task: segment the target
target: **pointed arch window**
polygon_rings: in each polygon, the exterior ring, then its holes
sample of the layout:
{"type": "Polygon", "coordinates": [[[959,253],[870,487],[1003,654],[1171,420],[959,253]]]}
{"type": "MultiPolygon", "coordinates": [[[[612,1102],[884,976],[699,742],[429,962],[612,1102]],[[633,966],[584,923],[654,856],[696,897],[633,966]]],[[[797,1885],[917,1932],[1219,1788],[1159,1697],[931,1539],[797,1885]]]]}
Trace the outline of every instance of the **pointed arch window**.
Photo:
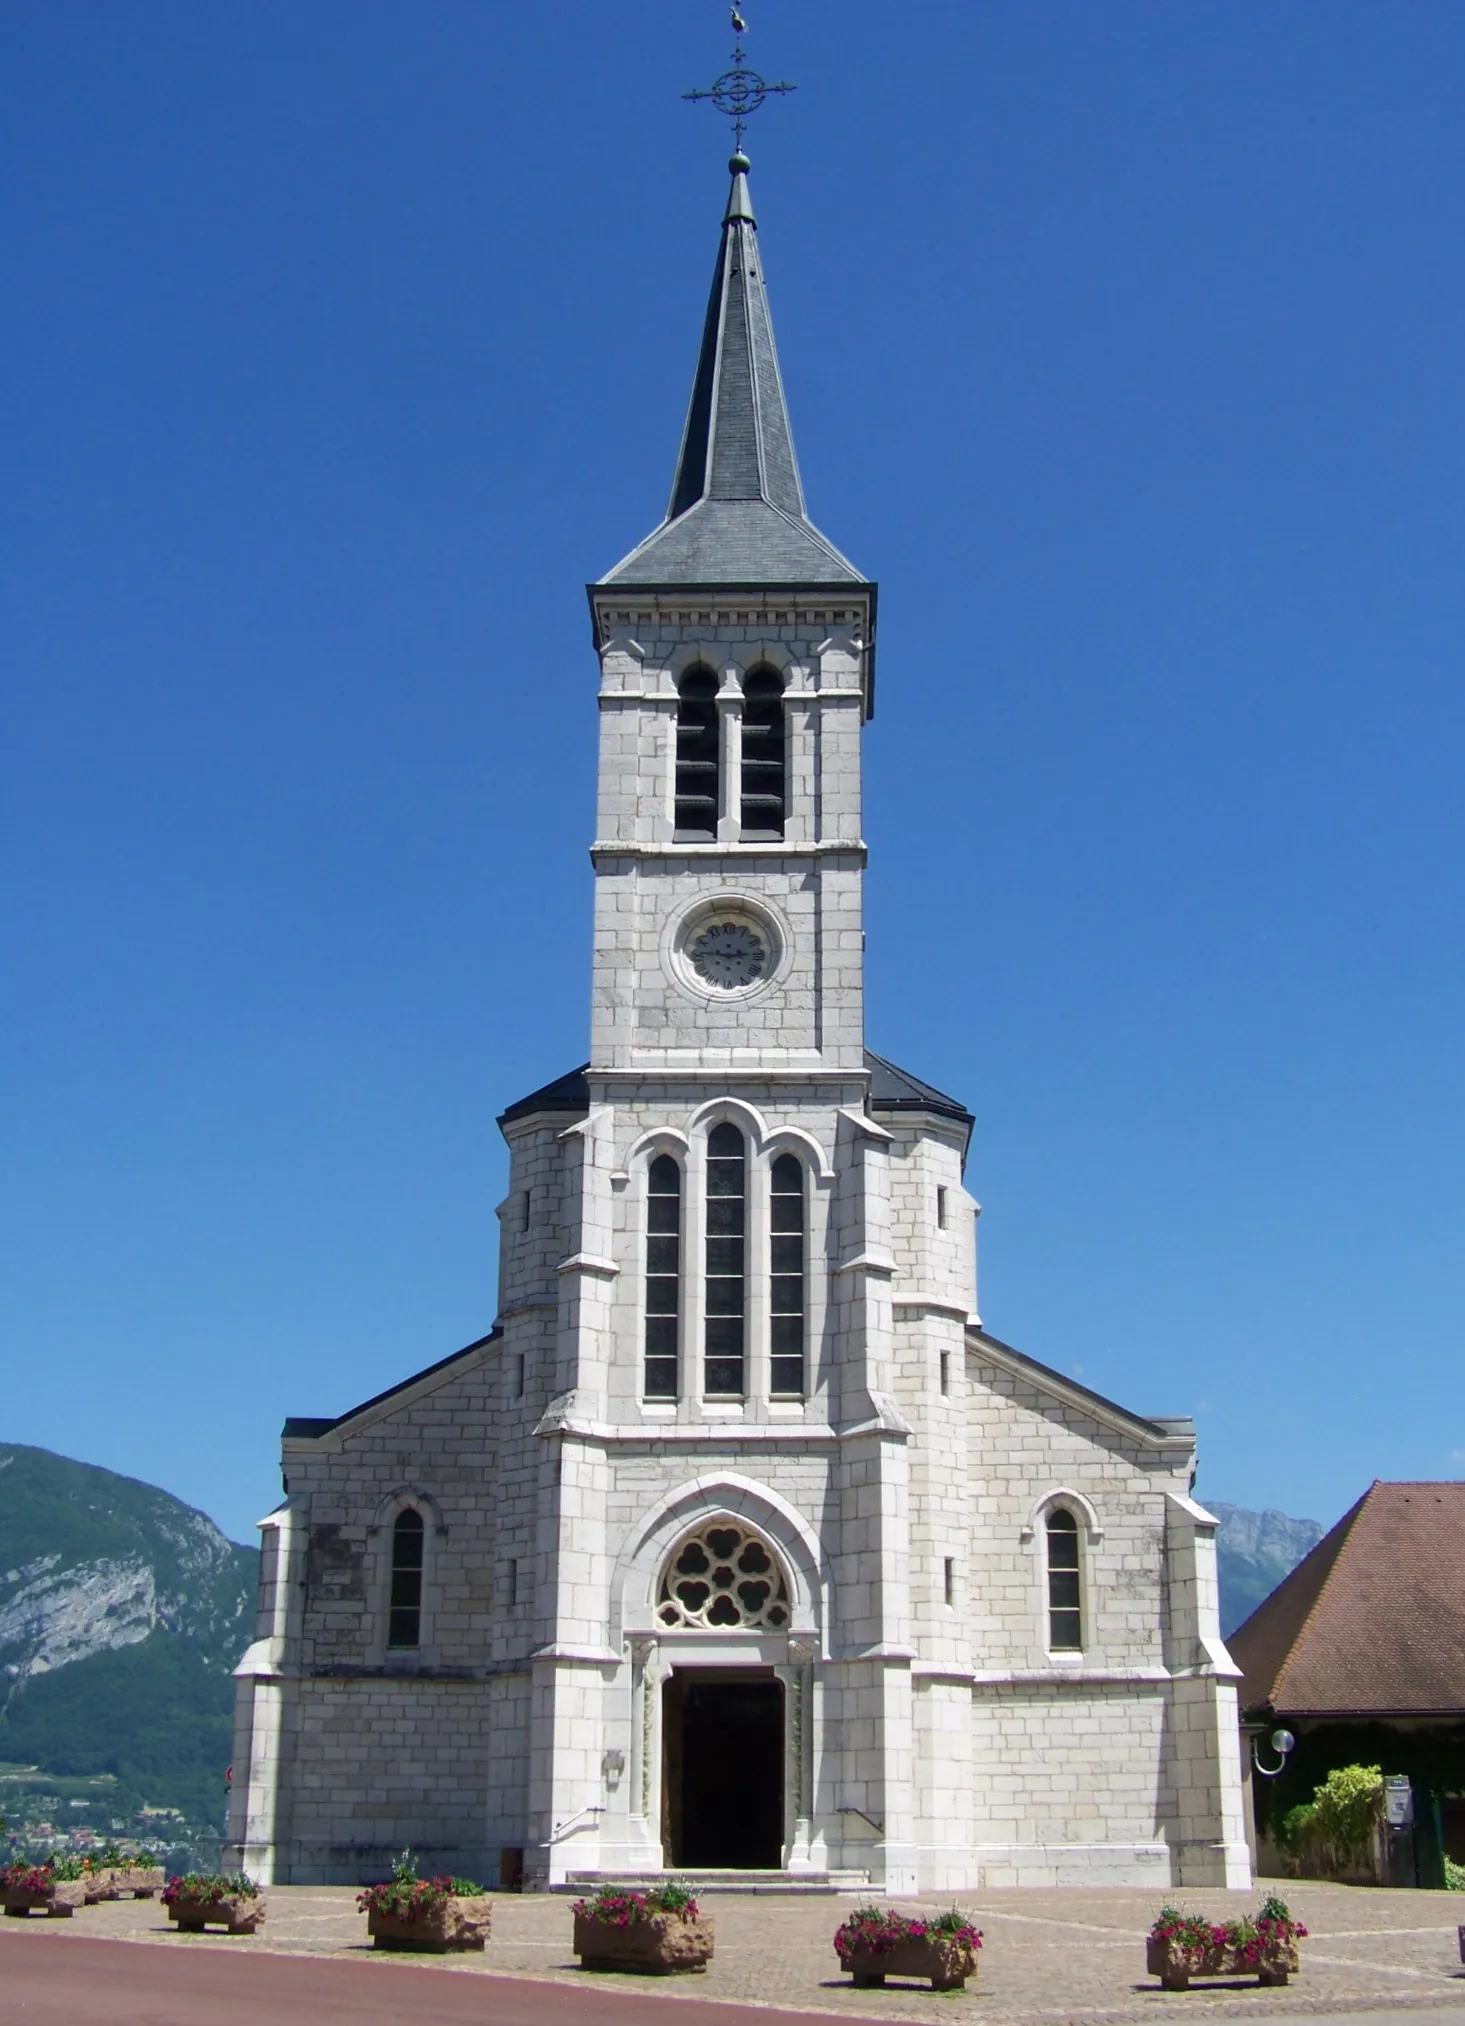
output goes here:
{"type": "Polygon", "coordinates": [[[690,838],[715,839],[721,805],[721,746],[716,697],[718,682],[715,673],[703,664],[685,671],[678,683],[679,700],[676,723],[675,808],[675,834],[690,838]]]}
{"type": "Polygon", "coordinates": [[[745,1260],[746,1206],[746,1149],[742,1132],[726,1121],[716,1126],[708,1136],[707,1155],[704,1391],[708,1396],[742,1398],[744,1391],[746,1282],[745,1260]]]}
{"type": "Polygon", "coordinates": [[[417,1648],[421,1642],[421,1630],[425,1532],[422,1514],[410,1506],[399,1513],[393,1525],[387,1647],[395,1649],[417,1648]]]}
{"type": "Polygon", "coordinates": [[[1046,1524],[1049,1646],[1052,1651],[1082,1651],[1082,1610],[1079,1533],[1076,1517],[1067,1508],[1057,1507],[1049,1513],[1046,1524]]]}
{"type": "Polygon", "coordinates": [[[675,1400],[678,1396],[678,1352],[681,1297],[681,1220],[682,1186],[681,1169],[675,1159],[664,1153],[651,1162],[647,1180],[646,1297],[644,1356],[644,1393],[647,1400],[675,1400]]]}
{"type": "Polygon", "coordinates": [[[743,686],[740,834],[747,839],[780,839],[784,836],[786,807],[784,676],[766,665],[749,672],[743,686]]]}
{"type": "Polygon", "coordinates": [[[771,1168],[770,1391],[776,1397],[803,1397],[805,1389],[806,1311],[805,1231],[805,1169],[796,1155],[787,1153],[777,1156],[771,1168]]]}

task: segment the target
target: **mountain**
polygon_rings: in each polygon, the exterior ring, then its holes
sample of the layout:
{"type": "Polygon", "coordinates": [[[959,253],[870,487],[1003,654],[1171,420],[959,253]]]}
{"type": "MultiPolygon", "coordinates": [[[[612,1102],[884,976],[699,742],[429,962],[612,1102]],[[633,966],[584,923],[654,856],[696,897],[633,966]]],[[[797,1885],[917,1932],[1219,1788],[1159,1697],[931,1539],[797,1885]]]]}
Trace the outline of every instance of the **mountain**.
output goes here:
{"type": "Polygon", "coordinates": [[[231,1543],[207,1517],[156,1487],[37,1448],[0,1443],[0,1760],[65,1778],[113,1774],[121,1808],[175,1808],[192,1821],[208,1822],[220,1817],[232,1744],[233,1668],[253,1634],[258,1551],[231,1543]]]}
{"type": "Polygon", "coordinates": [[[1312,1548],[1324,1534],[1324,1528],[1313,1520],[1292,1518],[1273,1510],[1258,1512],[1207,1499],[1206,1508],[1220,1520],[1217,1541],[1222,1636],[1229,1637],[1312,1548]]]}

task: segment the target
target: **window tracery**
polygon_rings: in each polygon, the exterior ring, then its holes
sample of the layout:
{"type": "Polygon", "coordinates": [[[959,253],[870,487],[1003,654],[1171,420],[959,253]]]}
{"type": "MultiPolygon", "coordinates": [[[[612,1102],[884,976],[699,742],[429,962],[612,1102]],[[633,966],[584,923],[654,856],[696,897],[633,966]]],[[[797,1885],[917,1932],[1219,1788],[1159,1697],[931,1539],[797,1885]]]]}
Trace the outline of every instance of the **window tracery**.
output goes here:
{"type": "Polygon", "coordinates": [[[720,1519],[682,1541],[666,1564],[658,1588],[656,1616],[661,1626],[673,1630],[741,1629],[783,1631],[791,1617],[788,1584],[775,1551],[758,1534],[734,1522],[720,1519]]]}

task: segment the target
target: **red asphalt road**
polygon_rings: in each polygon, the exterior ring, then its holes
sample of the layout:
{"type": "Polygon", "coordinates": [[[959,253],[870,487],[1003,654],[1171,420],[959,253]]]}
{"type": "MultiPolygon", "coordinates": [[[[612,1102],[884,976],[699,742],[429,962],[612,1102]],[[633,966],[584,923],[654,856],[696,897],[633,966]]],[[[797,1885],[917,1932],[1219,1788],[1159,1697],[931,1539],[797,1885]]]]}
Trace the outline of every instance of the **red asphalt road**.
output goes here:
{"type": "Polygon", "coordinates": [[[231,1955],[221,1948],[25,1935],[0,1933],[0,2021],[5,2026],[337,2026],[554,2026],[693,2026],[694,2019],[722,2026],[809,2026],[809,2014],[685,1999],[519,1978],[456,1973],[440,1969],[267,1954],[231,1955]]]}

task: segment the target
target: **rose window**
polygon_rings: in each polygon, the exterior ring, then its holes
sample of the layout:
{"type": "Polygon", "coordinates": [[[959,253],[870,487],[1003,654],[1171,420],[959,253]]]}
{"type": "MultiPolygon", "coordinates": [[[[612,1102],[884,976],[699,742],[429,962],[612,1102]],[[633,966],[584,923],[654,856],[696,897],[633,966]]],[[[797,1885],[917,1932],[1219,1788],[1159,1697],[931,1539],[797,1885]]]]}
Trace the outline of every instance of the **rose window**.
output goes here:
{"type": "Polygon", "coordinates": [[[683,1542],[665,1567],[658,1592],[657,1619],[668,1629],[786,1629],[790,1614],[788,1587],[781,1568],[771,1549],[760,1537],[737,1524],[719,1521],[683,1542]]]}

